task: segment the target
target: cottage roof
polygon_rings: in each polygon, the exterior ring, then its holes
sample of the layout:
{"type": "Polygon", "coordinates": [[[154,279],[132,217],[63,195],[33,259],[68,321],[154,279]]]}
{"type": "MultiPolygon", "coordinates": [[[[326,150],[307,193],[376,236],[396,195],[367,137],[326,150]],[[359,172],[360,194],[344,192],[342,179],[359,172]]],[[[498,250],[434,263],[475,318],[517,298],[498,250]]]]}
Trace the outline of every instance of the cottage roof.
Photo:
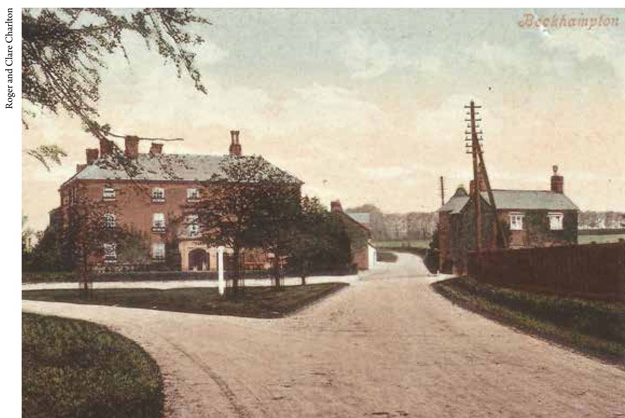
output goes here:
{"type": "Polygon", "coordinates": [[[349,216],[356,221],[361,224],[368,226],[370,225],[370,213],[354,213],[346,212],[348,216],[349,216]]]}
{"type": "Polygon", "coordinates": [[[470,200],[468,196],[457,196],[453,195],[448,201],[448,202],[439,209],[439,212],[451,212],[451,214],[455,214],[459,213],[465,206],[469,200],[470,200]]]}
{"type": "MultiPolygon", "coordinates": [[[[509,210],[580,210],[566,195],[550,191],[517,190],[493,190],[494,199],[498,209],[509,210]]],[[[449,212],[452,214],[460,213],[469,201],[469,196],[454,196],[448,202],[439,209],[439,212],[449,212]]],[[[489,201],[488,192],[481,192],[482,198],[487,202],[489,201]]]]}
{"type": "MultiPolygon", "coordinates": [[[[496,205],[498,209],[504,209],[509,210],[513,209],[534,210],[580,210],[565,194],[549,191],[515,190],[493,190],[496,205]]],[[[481,192],[483,198],[488,202],[488,192],[481,192]]]]}
{"type": "MultiPolygon", "coordinates": [[[[233,157],[226,155],[202,155],[180,154],[161,154],[157,155],[139,154],[133,167],[137,170],[131,177],[127,171],[118,164],[112,163],[110,159],[100,158],[92,164],[88,165],[71,179],[95,179],[104,180],[108,179],[146,181],[207,181],[215,174],[222,172],[219,164],[233,157]]],[[[270,163],[270,168],[284,176],[285,182],[292,183],[302,183],[300,180],[270,163]]],[[[249,155],[235,158],[254,158],[249,155]]]]}

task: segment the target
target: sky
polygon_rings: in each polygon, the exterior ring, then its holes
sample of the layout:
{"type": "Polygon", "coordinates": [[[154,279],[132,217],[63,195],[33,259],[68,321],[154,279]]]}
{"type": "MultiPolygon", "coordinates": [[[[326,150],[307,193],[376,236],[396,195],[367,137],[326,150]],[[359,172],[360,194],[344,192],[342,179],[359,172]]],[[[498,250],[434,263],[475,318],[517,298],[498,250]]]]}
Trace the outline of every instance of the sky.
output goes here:
{"type": "MultiPolygon", "coordinates": [[[[174,66],[165,64],[156,52],[146,50],[141,40],[126,36],[129,61],[120,56],[107,57],[108,68],[102,71],[101,99],[98,104],[102,123],[110,123],[114,132],[150,137],[184,137],[184,142],[165,143],[165,153],[226,154],[230,143],[229,130],[239,130],[244,154],[259,154],[306,182],[303,191],[327,203],[339,198],[345,208],[372,202],[386,212],[435,211],[440,205],[439,177],[443,175],[447,197],[461,184],[467,185],[472,175],[471,156],[464,153],[465,107],[472,99],[480,106],[486,165],[493,188],[548,190],[553,164],[565,178],[565,193],[583,210],[625,210],[625,17],[625,10],[420,9],[198,9],[213,24],[194,28],[207,42],[195,49],[208,95],[197,92],[189,78],[177,78],[174,66]],[[617,27],[521,27],[527,13],[539,17],[617,17],[617,27]]],[[[48,222],[48,211],[59,205],[58,187],[74,173],[76,164],[85,162],[85,148],[97,147],[97,140],[82,130],[79,121],[65,115],[40,114],[23,133],[23,150],[46,144],[60,144],[69,154],[62,165],[49,172],[34,159],[23,155],[23,211],[34,229],[44,229],[48,222]]]]}

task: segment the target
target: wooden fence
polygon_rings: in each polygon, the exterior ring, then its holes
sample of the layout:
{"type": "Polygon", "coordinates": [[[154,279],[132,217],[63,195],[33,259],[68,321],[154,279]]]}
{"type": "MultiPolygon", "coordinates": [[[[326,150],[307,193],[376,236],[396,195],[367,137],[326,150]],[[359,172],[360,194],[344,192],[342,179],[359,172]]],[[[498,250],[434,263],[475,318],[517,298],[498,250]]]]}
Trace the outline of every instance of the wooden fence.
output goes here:
{"type": "Polygon", "coordinates": [[[594,244],[538,248],[489,250],[479,253],[470,253],[468,265],[469,275],[480,281],[496,285],[521,288],[529,290],[542,291],[566,295],[615,300],[625,300],[625,242],[621,241],[617,243],[605,244],[594,244]]]}

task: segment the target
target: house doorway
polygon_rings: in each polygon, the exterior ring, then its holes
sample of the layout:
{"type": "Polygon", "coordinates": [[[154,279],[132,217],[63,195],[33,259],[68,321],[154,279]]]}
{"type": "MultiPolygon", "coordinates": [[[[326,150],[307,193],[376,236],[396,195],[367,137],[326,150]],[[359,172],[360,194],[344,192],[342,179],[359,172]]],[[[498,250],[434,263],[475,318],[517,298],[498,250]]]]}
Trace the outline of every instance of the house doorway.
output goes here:
{"type": "Polygon", "coordinates": [[[197,248],[190,251],[188,257],[188,269],[191,271],[207,271],[209,268],[209,259],[208,254],[205,250],[200,248],[197,248]]]}

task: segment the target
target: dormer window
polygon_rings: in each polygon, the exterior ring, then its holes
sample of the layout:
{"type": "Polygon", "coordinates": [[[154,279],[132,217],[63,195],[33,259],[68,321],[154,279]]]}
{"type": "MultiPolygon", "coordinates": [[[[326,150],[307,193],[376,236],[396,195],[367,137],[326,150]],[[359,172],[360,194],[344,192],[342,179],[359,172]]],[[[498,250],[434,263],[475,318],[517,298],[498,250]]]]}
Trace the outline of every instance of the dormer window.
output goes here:
{"type": "Polygon", "coordinates": [[[162,188],[156,187],[152,189],[152,202],[164,202],[165,200],[165,190],[162,188]]]}
{"type": "Polygon", "coordinates": [[[200,200],[200,196],[199,191],[197,188],[187,188],[187,201],[192,202],[196,202],[200,200]]]}
{"type": "Polygon", "coordinates": [[[153,215],[153,219],[152,230],[155,232],[164,232],[166,228],[165,222],[165,218],[163,213],[154,213],[153,215]]]}
{"type": "Polygon", "coordinates": [[[509,214],[510,224],[510,230],[522,230],[524,229],[523,224],[524,216],[526,216],[522,213],[516,212],[515,213],[511,213],[509,214]]]}
{"type": "Polygon", "coordinates": [[[112,201],[116,199],[116,192],[114,188],[110,187],[104,187],[103,190],[102,196],[104,201],[112,201]]]}
{"type": "Polygon", "coordinates": [[[548,215],[551,230],[562,230],[563,228],[563,213],[553,212],[549,212],[548,215]]]}

